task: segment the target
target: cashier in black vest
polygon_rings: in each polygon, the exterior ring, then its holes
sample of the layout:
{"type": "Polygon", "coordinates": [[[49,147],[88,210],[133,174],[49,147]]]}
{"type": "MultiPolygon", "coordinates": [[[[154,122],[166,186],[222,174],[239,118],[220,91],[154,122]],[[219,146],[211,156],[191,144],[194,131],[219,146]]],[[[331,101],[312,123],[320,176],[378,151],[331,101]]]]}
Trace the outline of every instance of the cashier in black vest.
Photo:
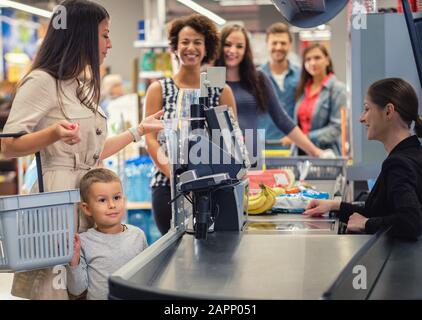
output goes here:
{"type": "Polygon", "coordinates": [[[422,137],[422,119],[418,112],[418,98],[412,86],[404,80],[397,78],[388,78],[373,83],[369,88],[364,103],[364,110],[359,121],[367,128],[367,139],[372,140],[377,140],[383,143],[388,155],[382,165],[382,169],[373,188],[368,197],[364,207],[355,206],[348,203],[331,200],[312,200],[308,205],[304,214],[312,216],[318,216],[328,211],[338,210],[339,220],[347,224],[347,233],[365,233],[372,234],[384,227],[391,226],[393,234],[398,237],[416,239],[422,232],[422,147],[417,137],[422,137]],[[416,135],[412,135],[411,128],[413,121],[416,135]]]}

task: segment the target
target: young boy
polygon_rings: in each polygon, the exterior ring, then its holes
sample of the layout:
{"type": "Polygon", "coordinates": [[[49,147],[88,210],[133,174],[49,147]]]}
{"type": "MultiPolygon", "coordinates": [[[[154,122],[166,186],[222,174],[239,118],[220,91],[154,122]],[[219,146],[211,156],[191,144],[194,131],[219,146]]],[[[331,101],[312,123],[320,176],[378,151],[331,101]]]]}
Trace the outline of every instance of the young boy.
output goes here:
{"type": "Polygon", "coordinates": [[[80,184],[81,206],[83,212],[94,220],[96,226],[83,233],[75,235],[74,252],[72,259],[67,268],[67,279],[68,291],[73,295],[77,296],[88,290],[86,299],[91,300],[107,299],[108,293],[108,277],[146,248],[147,244],[145,234],[139,228],[121,223],[124,213],[124,200],[121,182],[118,176],[112,171],[103,168],[99,168],[90,171],[83,177],[80,184]]]}

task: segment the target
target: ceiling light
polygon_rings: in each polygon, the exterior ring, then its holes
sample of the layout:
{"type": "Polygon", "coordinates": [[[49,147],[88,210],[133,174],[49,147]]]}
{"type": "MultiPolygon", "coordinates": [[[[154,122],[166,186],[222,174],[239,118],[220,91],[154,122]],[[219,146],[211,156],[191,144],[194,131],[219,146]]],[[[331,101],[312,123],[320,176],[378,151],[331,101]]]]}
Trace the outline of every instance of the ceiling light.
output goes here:
{"type": "Polygon", "coordinates": [[[272,5],[272,2],[269,0],[219,0],[219,4],[222,6],[228,6],[253,5],[272,5]]]}
{"type": "Polygon", "coordinates": [[[195,11],[207,17],[219,25],[224,25],[226,22],[226,20],[217,15],[211,11],[203,7],[191,0],[176,0],[179,2],[190,8],[195,11]]]}
{"type": "Polygon", "coordinates": [[[1,0],[0,1],[0,7],[8,7],[27,12],[33,14],[48,18],[52,18],[51,17],[53,13],[49,11],[37,8],[33,6],[28,5],[16,2],[17,1],[1,0]]]}

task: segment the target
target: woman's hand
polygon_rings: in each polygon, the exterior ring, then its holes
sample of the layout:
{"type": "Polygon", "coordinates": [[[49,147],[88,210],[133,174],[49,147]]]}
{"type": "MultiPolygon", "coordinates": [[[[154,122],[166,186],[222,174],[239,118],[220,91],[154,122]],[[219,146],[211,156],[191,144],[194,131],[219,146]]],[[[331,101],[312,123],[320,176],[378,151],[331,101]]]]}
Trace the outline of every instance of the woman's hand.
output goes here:
{"type": "Polygon", "coordinates": [[[292,140],[288,137],[287,136],[283,137],[280,141],[280,143],[284,146],[290,146],[292,144],[292,140]]]}
{"type": "Polygon", "coordinates": [[[333,200],[326,200],[314,199],[309,202],[304,211],[303,214],[306,215],[318,217],[321,216],[327,212],[334,210],[338,210],[340,205],[341,204],[337,201],[333,200]]]}
{"type": "Polygon", "coordinates": [[[349,233],[364,233],[365,231],[365,225],[368,219],[360,214],[355,212],[349,218],[346,232],[349,233]]]}
{"type": "Polygon", "coordinates": [[[71,267],[75,267],[79,265],[80,259],[80,246],[81,248],[80,238],[79,234],[75,234],[74,240],[73,251],[73,256],[69,264],[71,267]]]}
{"type": "Polygon", "coordinates": [[[162,130],[164,128],[163,123],[160,119],[163,115],[164,114],[164,110],[162,110],[158,112],[149,116],[142,120],[138,127],[138,131],[140,135],[142,135],[162,130]]]}
{"type": "Polygon", "coordinates": [[[57,140],[60,140],[67,144],[72,145],[79,143],[81,140],[79,123],[75,123],[75,124],[69,122],[65,120],[61,120],[63,121],[60,121],[54,125],[54,132],[57,136],[57,140]]]}
{"type": "Polygon", "coordinates": [[[326,150],[321,150],[321,152],[319,156],[320,158],[327,159],[331,159],[336,158],[336,156],[333,150],[331,149],[324,149],[326,150]]]}

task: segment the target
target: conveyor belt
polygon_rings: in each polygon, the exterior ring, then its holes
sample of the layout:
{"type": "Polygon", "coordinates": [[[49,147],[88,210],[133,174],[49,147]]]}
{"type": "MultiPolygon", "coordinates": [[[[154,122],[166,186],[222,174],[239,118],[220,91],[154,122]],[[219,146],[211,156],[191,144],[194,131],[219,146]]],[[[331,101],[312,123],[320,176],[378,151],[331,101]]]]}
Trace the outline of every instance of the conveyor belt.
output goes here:
{"type": "MultiPolygon", "coordinates": [[[[198,241],[191,235],[185,234],[147,262],[140,258],[131,262],[131,265],[113,275],[110,282],[110,297],[120,299],[184,298],[225,299],[319,299],[354,255],[371,237],[364,235],[280,235],[246,234],[232,232],[209,234],[208,241],[198,241]]],[[[144,256],[152,256],[151,252],[143,252],[144,256]]]]}
{"type": "Polygon", "coordinates": [[[306,216],[302,214],[267,214],[265,215],[249,215],[244,229],[246,233],[263,233],[288,234],[338,234],[339,224],[338,219],[328,217],[324,216],[319,218],[306,216]]]}

